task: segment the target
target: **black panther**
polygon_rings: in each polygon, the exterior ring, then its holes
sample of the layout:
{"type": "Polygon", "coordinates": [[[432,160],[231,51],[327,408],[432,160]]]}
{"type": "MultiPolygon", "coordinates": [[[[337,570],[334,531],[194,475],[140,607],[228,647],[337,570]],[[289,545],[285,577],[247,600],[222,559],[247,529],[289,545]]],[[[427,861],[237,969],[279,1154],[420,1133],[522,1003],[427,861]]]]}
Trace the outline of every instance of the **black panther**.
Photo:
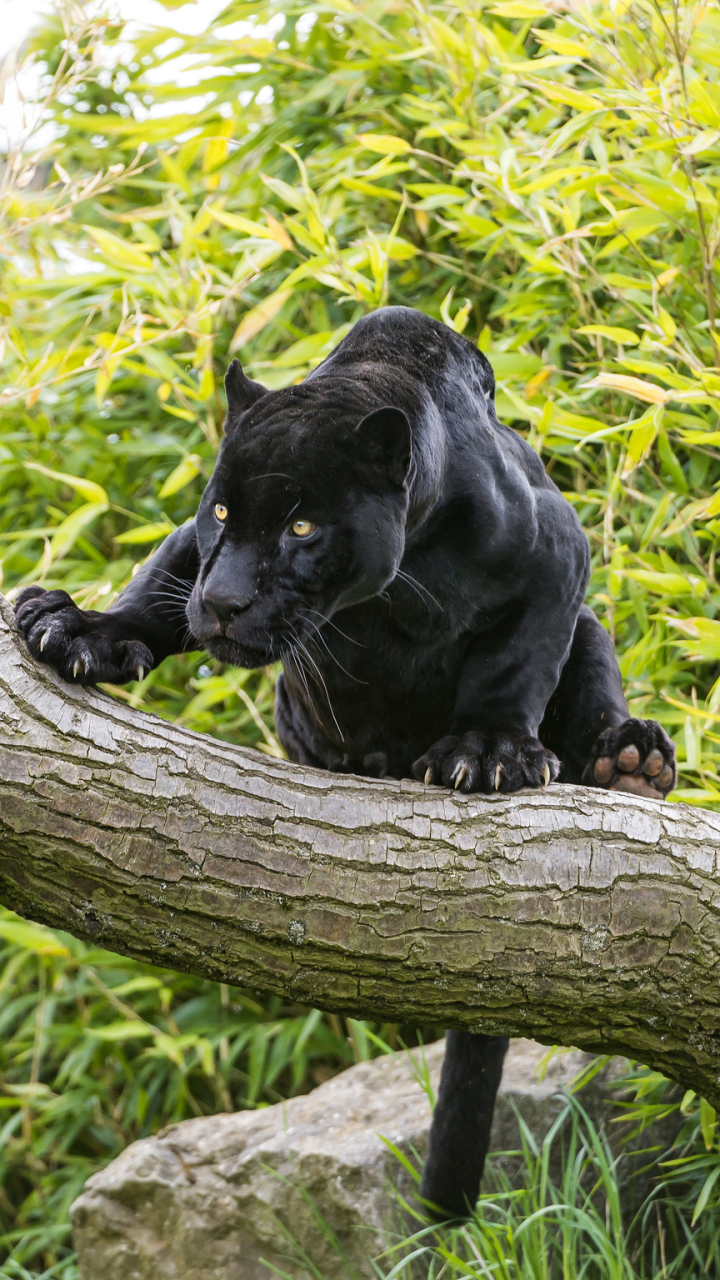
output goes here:
{"type": "MultiPolygon", "coordinates": [[[[411,309],[389,306],[359,321],[331,355],[299,385],[269,392],[232,364],[226,378],[228,409],[224,441],[195,519],[173,533],[105,613],[80,610],[65,592],[30,586],[19,593],[16,618],[32,653],[74,684],[133,681],[170,654],[205,647],[219,660],[252,668],[282,660],[276,703],[277,732],[291,760],[327,769],[380,777],[411,778],[464,792],[508,793],[561,780],[662,799],[675,783],[674,746],[657,723],[630,718],[610,637],[583,602],[589,571],[588,545],[572,508],[552,483],[532,447],[495,417],[493,371],[483,354],[451,329],[411,309]]],[[[477,1197],[507,1040],[450,1031],[421,1193],[445,1215],[465,1215],[477,1197]]]]}

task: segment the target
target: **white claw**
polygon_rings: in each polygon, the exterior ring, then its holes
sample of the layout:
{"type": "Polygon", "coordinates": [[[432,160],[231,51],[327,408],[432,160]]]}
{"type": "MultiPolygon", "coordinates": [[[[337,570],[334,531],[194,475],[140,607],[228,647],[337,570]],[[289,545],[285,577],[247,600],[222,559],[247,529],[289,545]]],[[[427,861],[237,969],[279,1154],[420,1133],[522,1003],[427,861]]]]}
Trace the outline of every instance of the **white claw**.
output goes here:
{"type": "Polygon", "coordinates": [[[461,765],[456,772],[454,782],[454,788],[459,790],[459,788],[468,776],[468,770],[465,765],[461,765]]]}
{"type": "Polygon", "coordinates": [[[136,668],[136,677],[139,682],[143,680],[145,673],[144,668],[142,664],[138,664],[136,668]]]}
{"type": "Polygon", "coordinates": [[[50,635],[50,629],[48,628],[43,634],[40,641],[39,646],[40,653],[44,651],[44,650],[50,635]]]}
{"type": "Polygon", "coordinates": [[[504,770],[501,764],[495,766],[494,777],[494,786],[495,790],[499,790],[500,785],[504,775],[504,770]]]}
{"type": "Polygon", "coordinates": [[[424,783],[427,785],[431,785],[433,778],[433,772],[432,767],[428,767],[425,774],[424,779],[424,783]]]}
{"type": "Polygon", "coordinates": [[[547,762],[544,765],[543,771],[544,785],[548,785],[551,780],[551,773],[550,768],[547,762]]]}
{"type": "Polygon", "coordinates": [[[75,660],[73,665],[72,672],[74,678],[77,678],[83,666],[82,662],[80,658],[75,660]]]}

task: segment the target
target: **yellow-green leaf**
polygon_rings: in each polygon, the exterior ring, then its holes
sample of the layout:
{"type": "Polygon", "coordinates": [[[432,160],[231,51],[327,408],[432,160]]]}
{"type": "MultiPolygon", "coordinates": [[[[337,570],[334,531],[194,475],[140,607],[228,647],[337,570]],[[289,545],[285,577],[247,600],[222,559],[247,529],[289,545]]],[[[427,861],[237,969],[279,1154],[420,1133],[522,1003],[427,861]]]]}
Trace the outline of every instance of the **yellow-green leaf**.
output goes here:
{"type": "Polygon", "coordinates": [[[683,650],[691,659],[703,661],[718,661],[720,657],[720,622],[700,616],[689,618],[676,618],[668,617],[665,622],[680,631],[684,639],[684,643],[678,640],[678,644],[682,643],[683,650]]]}
{"type": "Polygon", "coordinates": [[[656,385],[635,377],[607,372],[601,372],[593,379],[584,385],[587,387],[612,389],[649,403],[661,404],[666,402],[670,394],[656,385]]]}
{"type": "Polygon", "coordinates": [[[711,498],[708,503],[704,513],[707,517],[711,517],[720,514],[720,487],[711,498]]]}
{"type": "Polygon", "coordinates": [[[86,504],[79,508],[58,525],[51,538],[51,544],[52,560],[61,559],[72,547],[85,528],[108,510],[108,502],[95,502],[86,504]]]}
{"type": "Polygon", "coordinates": [[[19,946],[38,955],[68,956],[70,954],[66,946],[59,941],[51,930],[47,929],[42,926],[22,921],[2,920],[0,924],[0,936],[5,942],[19,946]]]}
{"type": "Polygon", "coordinates": [[[101,407],[105,399],[113,376],[122,361],[122,354],[110,356],[104,359],[98,371],[95,388],[95,397],[97,406],[101,407]]]}
{"type": "Polygon", "coordinates": [[[231,213],[216,205],[208,206],[207,212],[211,214],[215,220],[230,229],[240,231],[247,235],[270,240],[277,240],[276,234],[269,228],[257,222],[237,214],[231,213]]]}
{"type": "Polygon", "coordinates": [[[150,271],[153,267],[153,262],[143,247],[131,243],[115,234],[100,228],[86,225],[84,229],[100,248],[107,259],[116,266],[144,271],[150,271]]]}
{"type": "Polygon", "coordinates": [[[600,325],[585,325],[575,331],[582,334],[594,335],[598,335],[622,345],[637,345],[640,340],[635,333],[625,328],[612,326],[600,325]]]}
{"type": "Polygon", "coordinates": [[[161,499],[174,495],[195,479],[202,469],[202,463],[199,455],[191,455],[179,463],[166,479],[157,496],[161,499]]]}
{"type": "Polygon", "coordinates": [[[705,585],[702,580],[694,576],[686,576],[679,573],[665,573],[648,570],[625,570],[625,576],[645,586],[651,591],[657,594],[678,595],[704,593],[705,585]]]}
{"type": "Polygon", "coordinates": [[[720,138],[720,130],[716,129],[705,130],[696,135],[691,142],[682,148],[682,154],[686,156],[694,156],[714,147],[720,138]]]}
{"type": "Polygon", "coordinates": [[[116,536],[113,540],[117,543],[134,545],[152,542],[165,537],[174,531],[174,526],[167,521],[161,521],[139,526],[116,536]]]}
{"type": "Polygon", "coordinates": [[[281,288],[246,313],[236,330],[230,344],[230,353],[237,351],[263,330],[266,326],[280,311],[285,303],[292,293],[292,289],[281,288]]]}
{"type": "Polygon", "coordinates": [[[140,991],[153,990],[163,987],[162,981],[155,977],[148,975],[142,975],[131,979],[117,986],[112,987],[112,992],[115,997],[125,997],[140,991]]]}
{"type": "Polygon", "coordinates": [[[657,435],[658,430],[657,413],[662,414],[662,410],[656,411],[652,410],[648,414],[644,414],[632,431],[629,438],[623,474],[627,475],[647,454],[657,435]]]}
{"type": "Polygon", "coordinates": [[[533,86],[537,91],[551,101],[567,105],[582,111],[594,111],[605,108],[605,104],[598,98],[590,94],[562,85],[549,83],[542,81],[534,81],[533,86]]]}
{"type": "Polygon", "coordinates": [[[55,471],[35,462],[27,462],[24,464],[27,469],[37,471],[50,478],[67,485],[78,492],[90,502],[108,504],[110,499],[102,486],[85,478],[55,471]]]}
{"type": "Polygon", "coordinates": [[[383,155],[402,154],[412,149],[411,144],[405,140],[396,136],[368,133],[357,135],[357,139],[364,148],[383,155]]]}
{"type": "Polygon", "coordinates": [[[165,412],[184,421],[192,422],[196,422],[196,415],[189,410],[175,406],[173,406],[168,403],[164,403],[163,408],[165,412]]]}
{"type": "Polygon", "coordinates": [[[393,201],[402,202],[402,194],[389,188],[384,188],[357,178],[342,177],[341,181],[341,185],[350,190],[354,190],[366,195],[376,197],[381,199],[385,198],[393,201]]]}
{"type": "Polygon", "coordinates": [[[658,308],[658,319],[664,335],[668,341],[674,340],[677,332],[677,325],[667,310],[660,305],[658,308]]]}
{"type": "Polygon", "coordinates": [[[541,44],[548,47],[556,53],[579,58],[587,57],[589,49],[575,41],[537,27],[533,33],[541,44]]]}
{"type": "Polygon", "coordinates": [[[534,3],[530,0],[504,0],[504,2],[490,8],[487,12],[500,16],[513,19],[529,19],[547,16],[547,7],[541,3],[534,3]]]}
{"type": "Polygon", "coordinates": [[[285,203],[298,210],[302,210],[306,208],[307,204],[307,200],[303,192],[291,186],[287,183],[279,179],[261,173],[260,176],[264,184],[284,201],[285,203]]]}

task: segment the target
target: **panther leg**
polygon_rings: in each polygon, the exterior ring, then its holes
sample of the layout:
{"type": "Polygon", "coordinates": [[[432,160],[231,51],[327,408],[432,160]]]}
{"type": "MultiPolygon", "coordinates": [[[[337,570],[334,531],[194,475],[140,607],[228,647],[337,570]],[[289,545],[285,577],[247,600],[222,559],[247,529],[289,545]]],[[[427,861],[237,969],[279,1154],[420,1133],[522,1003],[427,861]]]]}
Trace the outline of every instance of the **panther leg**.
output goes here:
{"type": "Polygon", "coordinates": [[[540,740],[561,759],[560,782],[575,782],[606,789],[623,791],[656,799],[663,799],[676,783],[675,747],[659,723],[631,718],[623,693],[621,679],[611,638],[588,608],[583,606],[579,616],[569,656],[561,674],[558,686],[549,703],[539,731],[540,740]]]}
{"type": "Polygon", "coordinates": [[[35,584],[20,591],[16,603],[16,623],[34,658],[55,668],[67,682],[84,685],[106,682],[120,684],[141,679],[166,656],[198,647],[189,630],[185,607],[197,576],[199,562],[194,523],[183,526],[171,534],[129,583],[112,606],[104,612],[80,609],[64,590],[47,590],[35,584]]]}
{"type": "Polygon", "coordinates": [[[478,1197],[480,1182],[489,1145],[492,1117],[508,1041],[506,1037],[493,1037],[458,1031],[447,1031],[445,1056],[429,1140],[429,1148],[419,1195],[430,1204],[432,1216],[439,1220],[467,1217],[473,1210],[478,1197]]]}
{"type": "Polygon", "coordinates": [[[538,734],[544,745],[554,751],[561,761],[559,782],[579,783],[599,735],[608,728],[616,728],[629,719],[630,714],[624,695],[612,639],[587,606],[583,606],[579,613],[569,655],[561,673],[558,685],[547,706],[538,734]]]}

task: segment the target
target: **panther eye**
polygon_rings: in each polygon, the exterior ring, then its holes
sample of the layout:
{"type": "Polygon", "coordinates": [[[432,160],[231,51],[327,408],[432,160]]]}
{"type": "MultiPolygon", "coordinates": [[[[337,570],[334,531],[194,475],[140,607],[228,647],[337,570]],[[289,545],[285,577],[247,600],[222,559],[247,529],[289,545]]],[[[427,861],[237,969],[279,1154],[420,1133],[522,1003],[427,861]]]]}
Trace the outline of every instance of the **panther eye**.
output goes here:
{"type": "Polygon", "coordinates": [[[317,528],[316,524],[306,520],[301,519],[294,522],[291,529],[293,535],[299,538],[308,538],[317,528]]]}
{"type": "Polygon", "coordinates": [[[214,514],[219,521],[223,522],[227,519],[228,513],[227,506],[217,503],[214,508],[214,514]]]}

